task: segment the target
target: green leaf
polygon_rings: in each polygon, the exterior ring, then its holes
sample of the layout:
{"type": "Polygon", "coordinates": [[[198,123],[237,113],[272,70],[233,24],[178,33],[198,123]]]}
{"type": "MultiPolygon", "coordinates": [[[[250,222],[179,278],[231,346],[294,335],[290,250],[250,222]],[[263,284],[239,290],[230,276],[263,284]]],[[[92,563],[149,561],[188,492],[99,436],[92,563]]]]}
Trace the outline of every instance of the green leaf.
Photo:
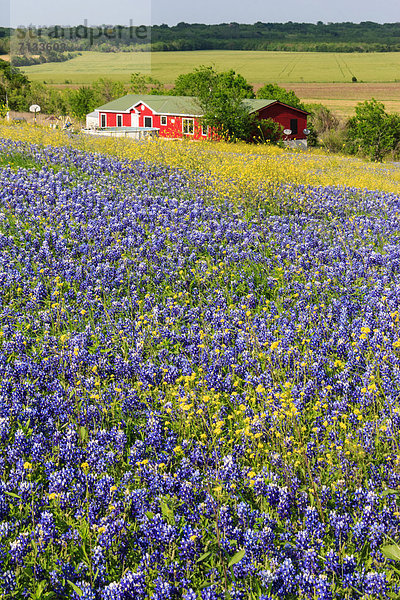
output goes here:
{"type": "Polygon", "coordinates": [[[86,442],[88,439],[88,429],[84,426],[80,426],[79,431],[80,439],[84,442],[86,442]]]}
{"type": "Polygon", "coordinates": [[[385,489],[382,493],[383,496],[386,496],[392,494],[398,495],[400,494],[400,490],[396,489],[387,488],[389,489],[385,489]]]}
{"type": "Polygon", "coordinates": [[[199,557],[196,562],[198,563],[201,562],[207,558],[211,555],[211,552],[209,551],[207,552],[206,552],[199,557]]]}
{"type": "Polygon", "coordinates": [[[163,501],[160,501],[161,510],[162,514],[171,526],[175,523],[174,514],[173,510],[169,507],[167,503],[163,501]]]}
{"type": "Polygon", "coordinates": [[[245,555],[245,549],[242,549],[235,553],[231,558],[228,564],[228,567],[232,567],[234,565],[238,563],[242,560],[245,555]]]}
{"type": "Polygon", "coordinates": [[[389,559],[397,561],[400,561],[400,547],[396,544],[391,544],[393,545],[389,545],[383,546],[381,547],[381,551],[384,556],[389,559]]]}
{"type": "Polygon", "coordinates": [[[398,574],[399,576],[400,574],[400,569],[396,567],[392,564],[390,566],[391,572],[394,572],[398,574]]]}
{"type": "Polygon", "coordinates": [[[154,518],[154,513],[150,511],[146,511],[146,513],[145,513],[148,519],[151,520],[154,518]]]}
{"type": "Polygon", "coordinates": [[[71,581],[67,579],[67,582],[71,585],[73,589],[78,595],[80,598],[83,594],[83,591],[71,581]]]}
{"type": "Polygon", "coordinates": [[[43,593],[47,585],[46,581],[42,580],[37,586],[37,587],[32,598],[34,598],[38,600],[43,597],[43,593]]]}
{"type": "Polygon", "coordinates": [[[3,492],[7,495],[18,499],[21,500],[21,497],[18,495],[17,494],[6,491],[3,492]]]}
{"type": "Polygon", "coordinates": [[[87,553],[84,542],[83,544],[82,542],[81,550],[82,549],[83,556],[84,556],[86,560],[86,564],[90,567],[90,560],[87,553]]]}

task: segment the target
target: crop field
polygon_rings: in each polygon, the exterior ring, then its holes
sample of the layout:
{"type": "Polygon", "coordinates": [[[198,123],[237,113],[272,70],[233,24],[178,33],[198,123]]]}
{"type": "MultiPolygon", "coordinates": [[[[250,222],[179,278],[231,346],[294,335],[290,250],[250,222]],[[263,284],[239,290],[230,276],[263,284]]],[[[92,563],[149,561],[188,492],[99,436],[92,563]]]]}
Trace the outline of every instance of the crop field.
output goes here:
{"type": "Polygon", "coordinates": [[[355,160],[242,145],[208,144],[127,143],[119,140],[92,141],[32,127],[0,126],[0,386],[0,503],[0,597],[55,600],[342,600],[395,598],[399,595],[400,468],[399,447],[400,341],[400,173],[396,164],[374,165],[355,160]]]}
{"type": "Polygon", "coordinates": [[[374,98],[384,103],[386,110],[391,113],[400,113],[400,83],[330,83],[305,83],[303,84],[288,84],[286,87],[293,90],[304,103],[309,104],[322,103],[343,117],[351,116],[357,103],[374,98]]]}
{"type": "Polygon", "coordinates": [[[145,53],[141,52],[121,53],[84,52],[70,61],[59,63],[47,63],[21,68],[31,80],[62,84],[67,80],[74,84],[89,83],[105,74],[112,79],[129,82],[131,72],[151,70],[152,75],[164,83],[173,83],[180,74],[188,72],[201,65],[213,64],[219,69],[224,70],[232,68],[243,75],[248,81],[255,84],[269,82],[285,83],[322,82],[351,82],[353,76],[364,82],[391,82],[400,81],[400,53],[339,53],[235,51],[211,51],[165,52],[145,53]]]}

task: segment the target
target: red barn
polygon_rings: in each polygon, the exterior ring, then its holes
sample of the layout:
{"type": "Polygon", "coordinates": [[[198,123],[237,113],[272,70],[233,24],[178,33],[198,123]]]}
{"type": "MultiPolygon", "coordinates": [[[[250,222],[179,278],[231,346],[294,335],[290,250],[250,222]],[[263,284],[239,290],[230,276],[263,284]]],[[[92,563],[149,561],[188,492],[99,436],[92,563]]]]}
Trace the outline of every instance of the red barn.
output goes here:
{"type": "MultiPolygon", "coordinates": [[[[155,95],[127,95],[123,97],[110,102],[96,109],[98,116],[98,128],[103,129],[146,129],[156,131],[160,137],[175,138],[189,137],[196,140],[213,138],[212,131],[202,123],[202,111],[196,98],[183,96],[155,95]]],[[[265,119],[270,118],[282,125],[284,129],[290,129],[292,133],[285,137],[289,140],[307,140],[304,131],[307,127],[307,112],[287,105],[275,100],[247,99],[243,101],[248,107],[250,113],[254,113],[258,119],[265,119]]]]}

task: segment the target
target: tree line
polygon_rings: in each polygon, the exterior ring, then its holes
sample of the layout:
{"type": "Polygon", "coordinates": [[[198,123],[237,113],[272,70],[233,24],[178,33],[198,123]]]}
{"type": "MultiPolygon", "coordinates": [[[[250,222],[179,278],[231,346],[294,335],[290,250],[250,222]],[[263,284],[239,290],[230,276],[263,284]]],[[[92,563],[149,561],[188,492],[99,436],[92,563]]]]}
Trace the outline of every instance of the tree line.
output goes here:
{"type": "Polygon", "coordinates": [[[93,50],[108,52],[119,51],[172,51],[213,49],[218,50],[264,50],[287,51],[348,52],[377,52],[400,51],[400,23],[388,23],[382,24],[369,21],[358,23],[345,22],[341,23],[297,23],[289,21],[285,23],[270,23],[258,22],[253,24],[225,23],[211,25],[181,22],[174,26],[163,25],[143,26],[103,26],[91,27],[86,24],[69,27],[18,28],[20,29],[0,28],[0,54],[9,52],[11,37],[14,45],[13,55],[26,56],[39,53],[31,50],[41,48],[42,55],[47,58],[47,52],[53,51],[59,54],[76,51],[93,50]]]}
{"type": "Polygon", "coordinates": [[[133,72],[129,85],[104,78],[100,78],[91,85],[71,90],[61,90],[29,80],[9,63],[0,60],[0,117],[5,117],[8,106],[11,110],[26,111],[31,104],[40,104],[43,113],[61,115],[70,114],[81,120],[96,108],[128,93],[137,94],[164,94],[196,97],[202,109],[204,123],[220,133],[225,139],[233,141],[240,140],[259,142],[282,143],[283,134],[282,127],[271,119],[257,120],[249,113],[243,100],[255,98],[272,99],[309,112],[308,127],[309,131],[308,142],[310,146],[321,145],[333,152],[346,152],[353,155],[361,155],[376,161],[382,161],[385,157],[400,158],[400,115],[387,113],[383,104],[373,99],[357,104],[354,117],[342,122],[335,114],[322,104],[306,105],[291,91],[272,83],[267,83],[256,92],[244,77],[232,70],[220,72],[209,66],[202,66],[190,73],[179,75],[173,88],[168,90],[157,80],[147,75],[133,72]]]}
{"type": "Polygon", "coordinates": [[[369,22],[364,22],[357,24],[348,22],[342,23],[297,23],[289,21],[285,23],[268,23],[258,22],[254,24],[225,23],[216,25],[190,24],[183,22],[171,27],[164,25],[151,27],[151,49],[160,51],[214,49],[227,50],[251,50],[344,52],[400,51],[400,28],[398,23],[380,24],[369,22]]]}

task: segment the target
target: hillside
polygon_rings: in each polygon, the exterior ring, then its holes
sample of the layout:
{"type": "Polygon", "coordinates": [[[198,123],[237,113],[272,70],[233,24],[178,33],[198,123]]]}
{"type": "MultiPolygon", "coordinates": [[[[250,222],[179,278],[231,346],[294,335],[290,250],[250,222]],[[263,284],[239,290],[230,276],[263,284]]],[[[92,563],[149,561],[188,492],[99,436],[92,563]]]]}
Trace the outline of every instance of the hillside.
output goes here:
{"type": "Polygon", "coordinates": [[[244,145],[89,140],[38,127],[0,125],[0,464],[0,596],[6,599],[99,600],[381,600],[397,598],[399,586],[400,407],[400,294],[398,280],[400,269],[400,168],[392,163],[376,165],[342,157],[244,145]]]}

